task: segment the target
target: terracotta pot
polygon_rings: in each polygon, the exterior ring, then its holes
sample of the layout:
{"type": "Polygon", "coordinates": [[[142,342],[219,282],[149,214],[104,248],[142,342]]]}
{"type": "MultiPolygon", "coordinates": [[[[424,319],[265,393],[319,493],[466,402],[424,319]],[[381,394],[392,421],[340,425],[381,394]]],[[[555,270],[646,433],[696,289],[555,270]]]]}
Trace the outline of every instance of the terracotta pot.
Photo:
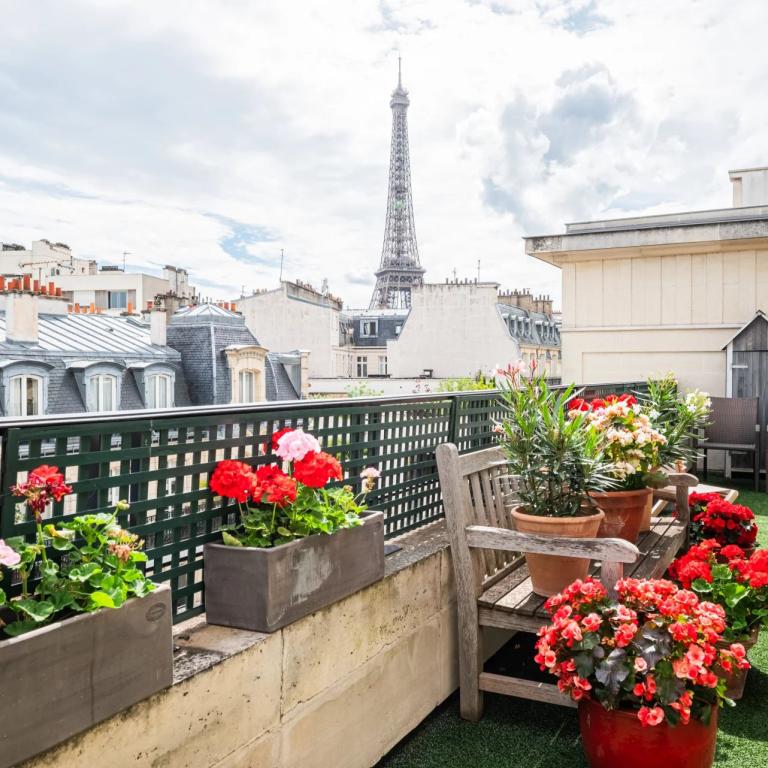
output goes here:
{"type": "Polygon", "coordinates": [[[714,708],[708,725],[694,719],[687,725],[670,726],[666,721],[656,726],[643,727],[634,711],[615,710],[609,712],[598,701],[586,699],[579,702],[579,720],[584,751],[591,768],[648,768],[652,766],[663,766],[667,768],[710,768],[713,764],[716,742],[718,709],[714,708]]]}
{"type": "Polygon", "coordinates": [[[652,493],[647,496],[645,507],[643,513],[639,531],[641,533],[647,532],[651,530],[652,526],[653,494],[652,493]]]}
{"type": "MultiPolygon", "coordinates": [[[[587,578],[590,562],[588,558],[567,557],[526,552],[525,556],[531,578],[533,592],[542,596],[550,596],[558,593],[575,580],[587,578]]],[[[512,510],[512,516],[519,532],[555,537],[584,538],[595,537],[604,517],[603,512],[577,517],[550,517],[525,514],[518,507],[512,510]]]]}
{"type": "Polygon", "coordinates": [[[622,538],[634,544],[638,539],[644,512],[649,498],[652,498],[652,490],[647,488],[629,491],[595,492],[590,493],[591,497],[605,514],[605,518],[599,529],[598,536],[605,538],[622,538]]]}
{"type": "MultiPolygon", "coordinates": [[[[735,701],[740,700],[743,696],[749,670],[747,669],[738,669],[734,668],[731,672],[727,672],[718,665],[713,669],[717,675],[725,680],[726,684],[725,696],[735,701]]],[[[756,643],[759,635],[759,628],[755,627],[748,638],[742,643],[748,652],[756,643]]],[[[721,641],[717,643],[717,647],[727,649],[731,644],[726,641],[721,641]]]]}

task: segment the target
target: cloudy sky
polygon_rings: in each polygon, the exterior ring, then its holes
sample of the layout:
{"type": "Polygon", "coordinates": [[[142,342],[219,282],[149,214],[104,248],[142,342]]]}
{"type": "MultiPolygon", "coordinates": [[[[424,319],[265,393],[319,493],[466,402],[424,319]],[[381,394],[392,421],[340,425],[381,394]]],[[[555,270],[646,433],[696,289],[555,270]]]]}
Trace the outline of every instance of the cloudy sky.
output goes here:
{"type": "Polygon", "coordinates": [[[427,279],[438,282],[453,274],[484,279],[559,295],[559,272],[525,258],[522,235],[560,232],[565,221],[730,205],[729,168],[768,164],[765,36],[768,2],[760,0],[210,0],[0,0],[0,241],[24,243],[43,237],[69,243],[76,254],[118,264],[126,250],[130,267],[154,270],[166,263],[186,266],[204,295],[225,299],[277,283],[281,248],[285,250],[285,276],[320,284],[323,278],[352,306],[367,305],[380,255],[386,198],[390,126],[389,95],[395,84],[398,52],[403,55],[404,83],[411,95],[409,119],[416,228],[427,279]]]}

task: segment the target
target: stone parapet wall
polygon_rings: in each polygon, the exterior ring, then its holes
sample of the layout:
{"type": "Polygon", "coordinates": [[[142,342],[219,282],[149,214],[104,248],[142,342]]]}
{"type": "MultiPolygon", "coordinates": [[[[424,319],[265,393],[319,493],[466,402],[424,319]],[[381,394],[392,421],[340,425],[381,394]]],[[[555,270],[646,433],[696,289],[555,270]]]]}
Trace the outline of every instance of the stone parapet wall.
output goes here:
{"type": "MultiPolygon", "coordinates": [[[[402,550],[388,557],[385,579],[331,606],[270,635],[210,626],[198,618],[176,628],[175,685],[26,763],[24,768],[71,768],[90,765],[111,768],[369,768],[425,718],[458,685],[455,593],[450,555],[442,521],[401,537],[402,550]]],[[[490,651],[498,647],[500,636],[492,637],[490,651]]]]}

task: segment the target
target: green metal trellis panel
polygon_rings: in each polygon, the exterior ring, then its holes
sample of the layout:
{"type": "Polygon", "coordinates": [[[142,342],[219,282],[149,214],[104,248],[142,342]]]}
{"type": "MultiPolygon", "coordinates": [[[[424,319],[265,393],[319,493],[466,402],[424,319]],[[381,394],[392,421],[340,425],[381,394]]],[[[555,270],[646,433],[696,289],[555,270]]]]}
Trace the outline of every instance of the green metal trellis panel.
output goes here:
{"type": "MultiPolygon", "coordinates": [[[[302,426],[342,461],[348,481],[359,488],[359,472],[367,466],[377,466],[383,474],[378,488],[369,496],[369,506],[385,512],[386,536],[393,537],[440,518],[443,513],[434,449],[442,442],[454,441],[464,453],[493,443],[492,425],[502,415],[497,391],[332,401],[306,401],[281,404],[186,409],[105,416],[91,415],[0,423],[2,447],[2,497],[0,509],[0,537],[34,536],[34,526],[9,492],[12,484],[24,479],[27,472],[42,463],[59,466],[74,493],[50,511],[51,520],[63,520],[78,514],[111,510],[120,498],[132,504],[120,521],[143,538],[149,559],[146,570],[156,580],[171,583],[176,622],[204,612],[202,546],[217,538],[221,524],[234,521],[237,507],[207,491],[207,479],[218,461],[227,457],[258,465],[276,460],[269,448],[271,433],[284,426],[302,426]]],[[[617,390],[615,386],[590,388],[595,395],[617,390]]]]}
{"type": "Polygon", "coordinates": [[[154,414],[138,413],[133,417],[52,419],[45,423],[19,424],[2,429],[2,464],[3,492],[0,513],[0,535],[4,538],[22,535],[32,538],[35,528],[9,491],[11,485],[25,478],[27,472],[42,463],[59,466],[74,493],[49,512],[51,520],[63,520],[79,514],[111,510],[118,499],[127,499],[132,504],[120,521],[143,538],[149,559],[147,571],[154,579],[171,583],[177,622],[204,611],[202,545],[217,538],[221,524],[234,520],[235,506],[207,491],[208,476],[220,459],[231,458],[258,465],[275,460],[269,451],[269,438],[274,431],[286,425],[299,426],[316,435],[325,448],[341,458],[349,482],[357,485],[359,472],[368,465],[376,466],[383,472],[379,487],[369,496],[369,506],[385,511],[387,537],[393,537],[443,516],[434,452],[438,444],[455,438],[464,451],[487,444],[492,415],[488,409],[493,397],[483,396],[445,394],[428,397],[303,403],[228,409],[191,409],[154,414]]]}

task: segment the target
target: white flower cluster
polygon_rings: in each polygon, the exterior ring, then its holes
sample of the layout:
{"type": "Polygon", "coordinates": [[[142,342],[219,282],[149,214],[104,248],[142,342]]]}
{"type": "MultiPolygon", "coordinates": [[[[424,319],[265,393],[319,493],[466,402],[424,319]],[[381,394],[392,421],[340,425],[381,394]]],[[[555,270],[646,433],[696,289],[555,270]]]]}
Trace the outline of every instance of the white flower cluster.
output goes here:
{"type": "Polygon", "coordinates": [[[707,392],[702,392],[697,389],[687,393],[684,400],[684,403],[687,410],[694,415],[703,416],[707,415],[711,409],[711,400],[707,392]]]}

